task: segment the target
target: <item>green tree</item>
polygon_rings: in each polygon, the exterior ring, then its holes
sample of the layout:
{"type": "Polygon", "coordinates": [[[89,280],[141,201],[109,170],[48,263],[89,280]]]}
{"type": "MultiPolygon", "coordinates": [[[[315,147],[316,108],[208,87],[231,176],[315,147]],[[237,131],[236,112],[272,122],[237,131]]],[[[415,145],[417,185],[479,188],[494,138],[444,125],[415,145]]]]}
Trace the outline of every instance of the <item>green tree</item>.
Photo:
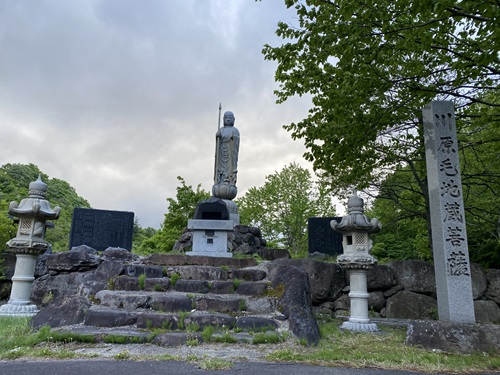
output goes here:
{"type": "Polygon", "coordinates": [[[265,46],[263,52],[266,59],[278,61],[275,77],[280,84],[276,94],[280,103],[295,95],[312,95],[312,106],[306,119],[285,126],[294,139],[303,139],[308,150],[304,156],[313,163],[315,171],[329,180],[333,190],[337,192],[354,187],[367,188],[375,180],[384,180],[386,167],[391,172],[395,164],[422,159],[422,140],[417,129],[421,108],[431,100],[440,99],[454,100],[462,118],[470,118],[470,104],[479,103],[496,108],[493,121],[500,121],[500,104],[497,97],[486,97],[486,93],[497,92],[500,75],[500,36],[498,32],[500,6],[494,1],[450,0],[342,0],[284,0],[287,6],[296,8],[299,26],[278,23],[277,35],[289,42],[277,47],[265,46]]]}
{"type": "Polygon", "coordinates": [[[0,168],[0,207],[2,214],[0,220],[0,251],[5,249],[5,242],[16,234],[16,228],[12,220],[8,218],[7,212],[9,203],[13,201],[19,202],[28,196],[29,184],[37,179],[39,175],[46,184],[48,189],[46,198],[50,203],[53,208],[57,206],[61,207],[61,213],[59,219],[54,222],[54,228],[49,228],[46,233],[46,240],[51,243],[54,251],[63,251],[68,250],[69,244],[69,237],[71,226],[73,209],[76,207],[90,207],[89,203],[77,194],[74,188],[64,181],[56,178],[51,178],[40,170],[36,165],[32,164],[25,165],[21,164],[6,164],[0,168]]]}
{"type": "Polygon", "coordinates": [[[322,216],[335,216],[335,210],[330,197],[321,184],[312,181],[310,172],[294,162],[279,171],[267,176],[263,186],[250,188],[243,197],[237,200],[242,224],[246,224],[259,227],[264,238],[269,241],[269,246],[282,246],[287,247],[294,257],[305,256],[307,252],[307,221],[309,217],[322,216]]]}
{"type": "Polygon", "coordinates": [[[466,172],[469,165],[483,165],[483,151],[500,141],[499,131],[492,131],[489,138],[485,136],[487,129],[498,129],[500,118],[499,81],[500,75],[500,35],[498,31],[500,5],[492,1],[478,2],[470,0],[367,0],[363,1],[307,0],[284,0],[288,7],[296,7],[299,25],[278,24],[277,35],[288,41],[279,47],[265,45],[263,52],[267,60],[277,60],[276,79],[280,84],[277,94],[279,104],[296,95],[311,95],[312,106],[306,119],[285,126],[294,139],[303,139],[307,148],[306,159],[313,162],[314,169],[327,183],[334,193],[341,194],[355,187],[382,199],[391,199],[398,208],[401,218],[422,217],[429,223],[424,144],[420,119],[422,106],[433,100],[454,100],[457,110],[457,118],[465,191],[481,185],[487,190],[498,190],[498,169],[475,169],[474,174],[466,172]],[[387,178],[395,172],[408,176],[387,178]],[[418,207],[413,204],[412,199],[419,203],[418,207]]]}
{"type": "Polygon", "coordinates": [[[180,184],[176,189],[176,198],[167,198],[168,206],[168,211],[165,215],[165,218],[160,229],[153,235],[142,242],[135,251],[140,254],[145,254],[162,253],[171,251],[175,243],[180,237],[187,226],[188,220],[193,218],[194,212],[198,203],[203,200],[207,199],[211,196],[208,192],[201,188],[201,184],[198,184],[195,191],[191,185],[186,185],[185,181],[182,177],[178,176],[180,184]]]}

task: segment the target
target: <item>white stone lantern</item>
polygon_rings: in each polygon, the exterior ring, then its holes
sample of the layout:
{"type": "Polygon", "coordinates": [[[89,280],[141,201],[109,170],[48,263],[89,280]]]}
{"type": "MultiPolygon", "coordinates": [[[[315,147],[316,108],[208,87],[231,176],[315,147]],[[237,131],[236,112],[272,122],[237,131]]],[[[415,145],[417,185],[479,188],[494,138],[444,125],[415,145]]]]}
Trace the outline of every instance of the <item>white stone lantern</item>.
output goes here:
{"type": "Polygon", "coordinates": [[[19,217],[19,222],[16,237],[7,242],[8,250],[16,254],[16,262],[14,274],[12,278],[12,287],[10,297],[7,304],[0,306],[0,316],[34,316],[38,311],[36,305],[31,304],[30,297],[37,257],[45,252],[49,247],[48,242],[44,239],[47,220],[57,220],[61,211],[59,207],[52,209],[49,202],[45,198],[47,186],[39,176],[38,180],[30,183],[29,188],[28,198],[23,199],[20,203],[14,202],[10,203],[8,212],[10,215],[19,217]]]}
{"type": "Polygon", "coordinates": [[[371,323],[368,314],[368,297],[366,272],[373,267],[377,260],[369,254],[373,243],[368,235],[380,231],[381,227],[381,223],[376,219],[369,220],[364,214],[364,206],[363,199],[355,194],[348,199],[348,215],[343,217],[340,223],[334,220],[330,221],[332,229],[343,234],[343,247],[344,253],[337,258],[338,264],[348,272],[350,280],[350,291],[349,295],[351,308],[349,321],[343,323],[342,328],[355,331],[377,331],[378,329],[375,323],[371,323]]]}

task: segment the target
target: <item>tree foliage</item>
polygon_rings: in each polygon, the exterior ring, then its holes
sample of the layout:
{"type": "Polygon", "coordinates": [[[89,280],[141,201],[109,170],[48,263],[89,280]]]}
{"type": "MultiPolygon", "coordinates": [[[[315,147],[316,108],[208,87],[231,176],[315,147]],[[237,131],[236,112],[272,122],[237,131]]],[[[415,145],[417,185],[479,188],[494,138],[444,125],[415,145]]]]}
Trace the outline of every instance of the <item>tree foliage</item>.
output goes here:
{"type": "Polygon", "coordinates": [[[310,172],[294,162],[279,171],[267,176],[263,186],[250,188],[243,197],[237,200],[242,224],[260,227],[263,237],[269,242],[269,246],[283,246],[289,249],[293,256],[303,256],[307,254],[307,221],[309,217],[322,216],[335,216],[335,210],[330,196],[320,184],[312,181],[310,172]]]}
{"type": "Polygon", "coordinates": [[[299,27],[279,22],[277,34],[287,42],[277,47],[266,45],[263,51],[266,59],[278,61],[275,78],[280,85],[276,93],[280,104],[295,95],[309,95],[312,99],[312,106],[306,119],[285,126],[294,139],[303,139],[307,148],[305,156],[334,193],[344,193],[355,187],[378,198],[378,210],[385,206],[392,222],[399,226],[394,233],[402,233],[402,225],[416,220],[416,227],[423,228],[419,220],[425,220],[429,235],[423,235],[409,253],[424,255],[424,238],[430,239],[429,209],[425,163],[425,154],[421,121],[421,107],[433,100],[453,100],[456,108],[465,203],[469,223],[468,232],[478,234],[470,243],[475,250],[499,241],[494,229],[500,210],[497,199],[490,200],[499,189],[498,145],[500,141],[500,92],[498,82],[500,75],[500,34],[498,30],[500,6],[496,1],[448,0],[362,0],[284,0],[288,7],[296,7],[299,27]],[[476,240],[482,237],[487,240],[475,247],[476,240]]]}
{"type": "Polygon", "coordinates": [[[7,212],[9,203],[13,201],[19,202],[28,196],[29,184],[37,179],[39,174],[48,187],[46,199],[48,200],[53,208],[57,206],[61,207],[61,213],[59,219],[54,222],[54,228],[49,228],[46,233],[45,239],[52,245],[54,251],[61,251],[68,250],[73,210],[76,207],[90,207],[89,203],[77,194],[74,188],[64,181],[56,178],[51,178],[40,170],[36,165],[32,164],[25,165],[21,164],[6,164],[0,168],[0,209],[2,213],[0,219],[0,234],[1,246],[0,251],[5,249],[5,242],[15,236],[17,229],[12,219],[8,218],[7,212]]]}
{"type": "Polygon", "coordinates": [[[289,42],[277,47],[265,46],[263,52],[266,59],[278,61],[275,79],[281,84],[276,94],[280,103],[295,95],[311,94],[313,106],[307,118],[284,127],[292,133],[292,137],[303,139],[308,150],[304,156],[313,163],[315,171],[330,180],[332,189],[337,192],[350,187],[366,188],[374,181],[384,179],[384,168],[393,169],[394,165],[421,158],[422,145],[417,128],[421,107],[436,98],[455,100],[462,119],[478,115],[470,112],[471,104],[477,103],[496,108],[489,121],[500,121],[498,97],[485,94],[498,91],[500,38],[498,31],[500,8],[496,1],[452,0],[342,0],[285,0],[286,5],[297,9],[299,28],[279,22],[277,34],[289,42]]]}
{"type": "Polygon", "coordinates": [[[196,190],[191,186],[186,184],[185,180],[182,177],[178,176],[180,184],[176,189],[176,198],[167,198],[168,206],[168,211],[165,215],[164,221],[160,229],[153,235],[142,242],[135,251],[141,254],[163,253],[171,251],[175,243],[180,237],[187,226],[188,220],[193,218],[194,212],[198,203],[203,200],[207,199],[211,196],[208,192],[201,188],[201,184],[197,185],[196,190]]]}

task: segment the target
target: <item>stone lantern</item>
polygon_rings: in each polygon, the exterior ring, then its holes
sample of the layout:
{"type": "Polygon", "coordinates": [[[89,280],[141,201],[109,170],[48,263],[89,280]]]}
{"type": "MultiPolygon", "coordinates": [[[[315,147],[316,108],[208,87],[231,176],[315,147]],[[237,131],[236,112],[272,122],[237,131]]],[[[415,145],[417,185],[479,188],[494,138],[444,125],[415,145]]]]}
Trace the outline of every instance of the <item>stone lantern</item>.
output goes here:
{"type": "Polygon", "coordinates": [[[378,331],[376,324],[370,322],[368,315],[368,302],[367,281],[366,273],[377,261],[370,253],[372,242],[369,235],[380,231],[381,227],[381,223],[376,219],[370,220],[364,213],[364,200],[355,194],[348,199],[348,214],[342,218],[340,223],[334,220],[330,221],[332,229],[343,234],[343,247],[344,253],[337,258],[338,264],[348,272],[350,281],[350,291],[349,295],[351,310],[351,315],[348,321],[343,323],[342,328],[355,331],[378,331]]]}
{"type": "Polygon", "coordinates": [[[16,262],[14,274],[12,278],[12,287],[10,297],[7,304],[0,306],[0,316],[34,316],[38,311],[36,305],[31,304],[30,297],[32,284],[34,280],[34,274],[37,257],[47,251],[49,244],[44,238],[46,226],[48,225],[47,220],[57,220],[61,211],[59,207],[52,209],[49,202],[45,198],[47,187],[39,175],[38,180],[30,183],[29,188],[28,198],[23,199],[19,204],[14,201],[10,203],[8,213],[19,218],[17,233],[16,237],[7,242],[8,250],[16,254],[16,262]]]}

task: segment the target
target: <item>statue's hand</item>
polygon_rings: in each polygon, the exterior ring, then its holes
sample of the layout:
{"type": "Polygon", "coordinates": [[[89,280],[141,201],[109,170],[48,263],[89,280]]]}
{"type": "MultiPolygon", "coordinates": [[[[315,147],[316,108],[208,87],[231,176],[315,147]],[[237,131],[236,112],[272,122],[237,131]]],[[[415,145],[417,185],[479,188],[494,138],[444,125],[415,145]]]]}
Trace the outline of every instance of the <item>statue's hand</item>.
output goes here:
{"type": "Polygon", "coordinates": [[[216,137],[217,138],[221,138],[221,134],[220,129],[218,132],[217,130],[216,137]]]}

